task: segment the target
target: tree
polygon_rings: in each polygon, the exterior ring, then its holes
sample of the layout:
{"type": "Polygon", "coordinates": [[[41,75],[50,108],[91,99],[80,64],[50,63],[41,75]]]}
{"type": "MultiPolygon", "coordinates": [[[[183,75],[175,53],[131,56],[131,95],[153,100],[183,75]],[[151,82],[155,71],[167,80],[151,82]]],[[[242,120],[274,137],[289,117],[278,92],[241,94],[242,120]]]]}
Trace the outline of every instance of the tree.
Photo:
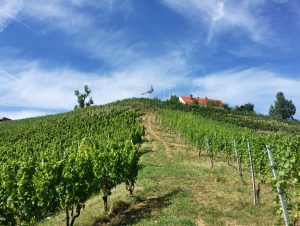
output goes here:
{"type": "Polygon", "coordinates": [[[180,105],[181,104],[179,100],[179,97],[175,96],[177,95],[172,95],[169,99],[164,102],[169,106],[171,106],[175,107],[180,105]]]}
{"type": "Polygon", "coordinates": [[[269,115],[276,118],[285,119],[293,119],[293,116],[296,112],[296,108],[292,101],[293,100],[289,100],[285,99],[283,92],[277,92],[276,99],[276,100],[274,103],[274,105],[271,105],[269,111],[269,115]]]}
{"type": "Polygon", "coordinates": [[[237,106],[236,105],[235,110],[240,111],[250,112],[254,112],[254,104],[253,104],[249,102],[249,103],[239,106],[237,106]]]}
{"type": "Polygon", "coordinates": [[[223,108],[227,110],[231,110],[231,108],[228,103],[225,103],[223,106],[223,108]]]}
{"type": "Polygon", "coordinates": [[[172,95],[168,101],[171,103],[177,104],[178,102],[179,104],[179,99],[176,95],[172,95]]]}
{"type": "Polygon", "coordinates": [[[86,84],[84,88],[84,93],[81,93],[77,90],[75,90],[75,96],[77,96],[77,99],[78,105],[75,106],[75,109],[80,108],[82,108],[90,106],[93,104],[94,104],[92,97],[90,97],[90,98],[86,103],[86,98],[90,95],[91,91],[91,90],[86,84]]]}

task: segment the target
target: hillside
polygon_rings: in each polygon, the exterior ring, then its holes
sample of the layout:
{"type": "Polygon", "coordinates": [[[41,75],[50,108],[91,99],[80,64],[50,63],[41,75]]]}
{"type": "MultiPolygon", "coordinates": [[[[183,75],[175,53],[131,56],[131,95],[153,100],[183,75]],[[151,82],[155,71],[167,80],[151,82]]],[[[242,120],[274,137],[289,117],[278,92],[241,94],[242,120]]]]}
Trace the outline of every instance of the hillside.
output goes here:
{"type": "Polygon", "coordinates": [[[0,123],[1,176],[0,221],[3,225],[23,224],[32,225],[45,218],[40,225],[66,225],[66,212],[69,218],[75,219],[75,225],[265,225],[284,224],[280,213],[273,214],[274,210],[279,210],[279,204],[271,200],[276,200],[276,194],[267,155],[264,151],[266,143],[271,145],[279,172],[280,184],[283,188],[288,202],[290,221],[297,225],[299,214],[299,160],[300,137],[296,135],[300,130],[300,124],[280,121],[254,115],[247,115],[225,110],[201,108],[194,106],[184,106],[156,100],[138,99],[129,99],[101,106],[50,116],[0,123]],[[260,186],[260,203],[254,208],[252,202],[247,146],[247,139],[250,140],[257,179],[260,186]],[[236,170],[234,142],[237,146],[243,172],[242,179],[236,170]],[[104,216],[101,196],[110,198],[108,205],[109,212],[104,216]],[[133,196],[129,197],[123,182],[129,189],[135,187],[133,196]],[[74,218],[80,212],[80,216],[74,218]]]}

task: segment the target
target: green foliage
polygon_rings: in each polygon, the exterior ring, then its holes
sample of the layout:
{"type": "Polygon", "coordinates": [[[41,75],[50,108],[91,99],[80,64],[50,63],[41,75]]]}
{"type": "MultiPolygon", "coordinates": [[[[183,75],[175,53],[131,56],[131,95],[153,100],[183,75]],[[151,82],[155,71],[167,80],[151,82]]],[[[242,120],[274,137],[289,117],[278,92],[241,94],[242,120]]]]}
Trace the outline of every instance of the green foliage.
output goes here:
{"type": "MultiPolygon", "coordinates": [[[[161,106],[162,105],[171,107],[172,106],[176,108],[176,106],[179,106],[183,104],[179,101],[179,97],[175,96],[177,95],[173,95],[170,97],[171,98],[157,105],[159,106],[160,108],[161,106]]],[[[155,103],[157,104],[157,102],[155,103]]]]}
{"type": "Polygon", "coordinates": [[[41,219],[59,210],[65,210],[67,225],[73,225],[85,203],[93,194],[101,192],[105,195],[110,195],[112,188],[121,183],[134,186],[138,172],[138,163],[139,155],[136,146],[141,140],[144,130],[138,123],[136,119],[140,114],[137,110],[113,104],[109,106],[87,108],[79,111],[27,120],[23,120],[2,126],[0,130],[1,137],[0,148],[0,225],[32,225],[41,219]]]}
{"type": "Polygon", "coordinates": [[[248,165],[247,140],[250,139],[251,148],[256,174],[261,182],[268,182],[273,184],[275,190],[278,183],[283,188],[284,194],[288,201],[289,205],[289,211],[294,219],[299,219],[300,213],[300,202],[299,198],[300,190],[300,135],[293,136],[274,134],[262,134],[250,129],[246,130],[226,123],[217,122],[197,115],[181,111],[159,110],[159,118],[163,126],[180,133],[188,143],[196,147],[201,150],[206,148],[209,158],[213,161],[218,157],[234,158],[234,140],[239,148],[239,155],[242,160],[242,164],[248,165]],[[279,181],[277,184],[273,183],[273,175],[269,165],[268,157],[266,151],[266,145],[270,145],[272,149],[278,171],[279,181]]]}
{"type": "Polygon", "coordinates": [[[78,105],[75,106],[75,110],[77,108],[82,108],[90,106],[95,103],[93,101],[93,100],[90,96],[90,98],[87,102],[86,99],[90,94],[91,92],[91,90],[86,84],[84,88],[84,93],[81,93],[77,90],[75,90],[75,96],[77,96],[77,99],[78,105]]]}
{"type": "Polygon", "coordinates": [[[300,124],[298,120],[289,120],[289,121],[271,117],[269,116],[259,115],[254,112],[250,112],[230,110],[225,109],[213,108],[209,108],[198,105],[184,104],[179,103],[177,104],[173,104],[167,101],[151,100],[144,98],[133,98],[125,100],[121,101],[118,101],[112,104],[131,106],[131,108],[137,108],[143,111],[164,109],[168,109],[179,110],[187,112],[192,112],[198,115],[207,119],[217,121],[215,122],[227,123],[238,127],[251,129],[256,130],[267,133],[272,132],[284,134],[292,134],[296,135],[300,133],[300,124]]]}
{"type": "Polygon", "coordinates": [[[271,105],[269,111],[269,115],[276,118],[285,119],[293,119],[293,116],[296,112],[296,108],[294,104],[293,105],[292,100],[289,100],[285,99],[283,92],[278,92],[276,96],[276,100],[274,103],[274,105],[271,105]]]}
{"type": "Polygon", "coordinates": [[[248,103],[240,106],[236,106],[235,109],[235,110],[239,111],[250,112],[254,112],[254,104],[250,103],[248,103]]]}
{"type": "Polygon", "coordinates": [[[223,108],[227,110],[231,110],[231,108],[228,103],[225,103],[223,107],[223,108]]]}
{"type": "Polygon", "coordinates": [[[176,104],[180,103],[179,100],[179,99],[176,95],[172,95],[169,100],[166,100],[170,103],[176,104]]]}
{"type": "Polygon", "coordinates": [[[118,101],[102,107],[92,107],[68,113],[31,119],[13,121],[0,125],[0,225],[32,225],[37,221],[59,210],[64,210],[70,225],[84,207],[85,201],[95,193],[102,192],[104,196],[110,194],[113,187],[121,183],[125,184],[129,192],[133,191],[138,169],[139,153],[137,148],[145,129],[138,124],[137,118],[141,111],[153,110],[158,111],[161,122],[166,126],[181,133],[188,143],[200,148],[208,148],[207,141],[209,145],[209,153],[213,160],[224,156],[232,158],[234,155],[232,142],[234,137],[239,148],[239,152],[243,163],[247,165],[246,138],[250,139],[254,157],[255,167],[261,180],[270,181],[272,177],[265,151],[265,144],[270,144],[273,150],[282,186],[289,201],[290,213],[294,216],[299,216],[300,207],[299,200],[299,163],[300,144],[299,129],[299,123],[282,121],[245,113],[190,105],[172,104],[156,100],[141,99],[118,101]],[[296,136],[283,135],[288,133],[296,136]]]}
{"type": "Polygon", "coordinates": [[[300,133],[300,126],[299,122],[294,120],[288,121],[283,120],[275,118],[272,118],[268,116],[258,115],[255,112],[241,111],[205,107],[198,105],[171,104],[164,102],[162,103],[155,103],[158,107],[164,109],[168,109],[181,110],[187,112],[192,112],[208,119],[212,119],[221,123],[225,122],[239,127],[247,128],[261,131],[276,132],[284,133],[289,134],[295,134],[295,135],[300,133]]]}

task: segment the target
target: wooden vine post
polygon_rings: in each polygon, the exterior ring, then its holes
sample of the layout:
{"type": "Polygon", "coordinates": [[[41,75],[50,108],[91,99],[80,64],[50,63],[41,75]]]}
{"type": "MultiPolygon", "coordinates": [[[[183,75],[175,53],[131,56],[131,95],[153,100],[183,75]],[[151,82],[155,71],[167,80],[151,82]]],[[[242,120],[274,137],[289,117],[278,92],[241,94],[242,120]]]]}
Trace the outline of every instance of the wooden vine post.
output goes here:
{"type": "Polygon", "coordinates": [[[182,133],[178,132],[177,139],[178,139],[178,143],[181,144],[181,134],[182,133]]]}
{"type": "Polygon", "coordinates": [[[241,164],[240,159],[238,153],[238,149],[235,139],[234,141],[234,145],[236,157],[237,167],[240,177],[242,178],[243,176],[241,169],[241,164]]]}
{"type": "MultiPolygon", "coordinates": [[[[287,226],[289,225],[288,212],[286,206],[286,205],[283,194],[282,187],[281,189],[280,185],[277,185],[277,190],[280,202],[282,209],[285,225],[287,226]]],[[[274,160],[271,149],[269,145],[266,145],[268,155],[274,178],[277,183],[278,179],[278,176],[277,171],[274,160]]]]}
{"type": "Polygon", "coordinates": [[[256,206],[257,202],[256,188],[255,181],[254,169],[253,167],[252,154],[251,152],[249,140],[247,139],[248,152],[249,154],[250,168],[252,181],[253,195],[254,201],[253,199],[254,203],[254,206],[256,206]]]}
{"type": "Polygon", "coordinates": [[[211,165],[211,168],[213,168],[213,158],[210,147],[209,142],[207,136],[206,138],[206,142],[207,148],[208,152],[207,150],[208,153],[211,165]]]}

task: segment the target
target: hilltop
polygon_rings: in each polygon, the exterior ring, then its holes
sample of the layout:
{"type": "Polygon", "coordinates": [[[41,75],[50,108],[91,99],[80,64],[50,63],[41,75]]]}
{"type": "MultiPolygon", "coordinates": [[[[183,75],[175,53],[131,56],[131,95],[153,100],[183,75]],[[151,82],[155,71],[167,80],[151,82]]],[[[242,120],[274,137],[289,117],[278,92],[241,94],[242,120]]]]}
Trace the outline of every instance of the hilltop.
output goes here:
{"type": "Polygon", "coordinates": [[[280,171],[281,186],[291,193],[288,197],[290,217],[290,221],[297,224],[298,187],[299,158],[299,123],[277,120],[266,117],[223,109],[210,108],[146,99],[127,99],[100,106],[95,106],[55,115],[5,122],[0,124],[1,177],[0,222],[4,224],[18,224],[65,225],[66,214],[65,210],[69,211],[69,217],[75,216],[76,208],[80,207],[80,216],[75,218],[75,225],[271,225],[284,223],[280,214],[273,214],[274,209],[279,210],[279,205],[273,202],[276,198],[271,169],[268,165],[267,155],[263,152],[266,144],[272,144],[277,166],[280,171]],[[253,208],[247,148],[247,139],[250,140],[257,179],[260,189],[259,205],[253,208]],[[238,149],[243,177],[238,177],[235,160],[236,156],[234,143],[238,144],[238,149]],[[102,198],[104,190],[109,198],[107,215],[103,211],[102,198]],[[124,183],[128,189],[130,184],[135,188],[132,197],[128,196],[124,183]]]}

